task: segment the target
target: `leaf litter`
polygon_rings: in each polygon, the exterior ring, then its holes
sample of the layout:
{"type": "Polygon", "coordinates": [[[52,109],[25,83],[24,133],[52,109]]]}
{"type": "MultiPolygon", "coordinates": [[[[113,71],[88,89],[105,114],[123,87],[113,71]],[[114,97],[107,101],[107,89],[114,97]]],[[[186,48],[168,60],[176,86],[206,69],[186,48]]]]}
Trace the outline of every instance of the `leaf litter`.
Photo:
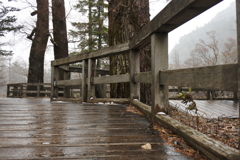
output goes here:
{"type": "MultiPolygon", "coordinates": [[[[239,132],[238,134],[239,128],[239,119],[227,118],[209,119],[202,117],[200,117],[196,118],[196,116],[188,115],[188,118],[186,118],[186,115],[179,111],[177,112],[174,110],[170,110],[169,115],[170,116],[184,124],[196,129],[210,137],[222,142],[234,148],[239,149],[239,132]],[[196,123],[198,123],[198,125],[197,129],[196,127],[196,123]],[[198,122],[197,121],[196,119],[198,119],[198,122]]],[[[170,130],[166,128],[160,126],[159,124],[152,122],[153,129],[157,130],[159,132],[159,136],[166,141],[165,145],[166,144],[174,147],[176,151],[181,153],[189,157],[189,158],[201,160],[208,160],[205,156],[200,154],[199,151],[196,150],[189,146],[183,139],[183,138],[175,134],[170,130]]],[[[129,105],[126,109],[126,111],[131,112],[137,114],[143,115],[143,113],[138,110],[138,109],[131,105],[129,105]]]]}

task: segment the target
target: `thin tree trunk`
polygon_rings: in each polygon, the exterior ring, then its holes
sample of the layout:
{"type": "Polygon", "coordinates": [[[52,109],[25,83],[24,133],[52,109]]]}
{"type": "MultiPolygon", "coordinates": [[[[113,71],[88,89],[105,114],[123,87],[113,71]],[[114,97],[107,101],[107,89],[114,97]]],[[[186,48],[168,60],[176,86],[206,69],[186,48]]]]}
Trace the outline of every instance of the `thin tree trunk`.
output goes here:
{"type": "MultiPolygon", "coordinates": [[[[109,46],[115,45],[128,42],[143,26],[149,22],[149,0],[130,0],[132,1],[126,0],[109,0],[109,46]]],[[[110,57],[110,75],[119,74],[124,74],[129,72],[129,61],[128,54],[121,54],[123,55],[114,56],[110,57]]],[[[130,92],[129,83],[122,84],[111,84],[111,97],[120,98],[129,98],[130,92]]]]}
{"type": "Polygon", "coordinates": [[[88,30],[88,34],[89,38],[88,40],[89,42],[88,43],[89,47],[88,45],[89,51],[91,51],[93,50],[93,37],[92,32],[93,32],[92,28],[93,24],[93,19],[92,15],[93,13],[92,12],[93,0],[89,0],[88,11],[88,17],[89,15],[88,19],[89,17],[88,30]]]}
{"type": "MultiPolygon", "coordinates": [[[[29,60],[28,82],[29,83],[43,83],[44,77],[44,59],[49,33],[49,7],[48,0],[37,0],[37,11],[38,9],[37,16],[37,22],[35,30],[35,36],[32,43],[29,60]]],[[[33,86],[31,87],[32,86],[28,87],[28,90],[36,90],[36,87],[33,86]]],[[[32,93],[31,96],[35,96],[32,93]]]]}

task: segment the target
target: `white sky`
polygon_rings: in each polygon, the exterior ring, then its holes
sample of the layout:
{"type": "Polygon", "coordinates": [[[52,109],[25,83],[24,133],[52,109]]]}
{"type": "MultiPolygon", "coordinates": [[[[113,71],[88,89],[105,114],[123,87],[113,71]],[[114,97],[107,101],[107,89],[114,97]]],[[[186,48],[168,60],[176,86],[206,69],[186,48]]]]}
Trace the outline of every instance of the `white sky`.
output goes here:
{"type": "MultiPolygon", "coordinates": [[[[224,1],[215,6],[202,14],[186,23],[173,31],[169,33],[169,53],[173,47],[178,43],[180,37],[190,32],[196,28],[202,26],[208,22],[219,12],[229,6],[229,4],[236,0],[224,0],[224,1]]],[[[12,34],[8,34],[6,38],[7,39],[11,41],[11,45],[6,48],[7,49],[13,50],[14,54],[13,59],[13,61],[20,57],[26,61],[28,61],[29,54],[30,52],[31,42],[26,39],[26,37],[23,37],[19,38],[19,37],[12,34]]],[[[24,6],[28,5],[20,1],[16,2],[7,2],[7,0],[3,0],[1,1],[7,4],[14,4],[18,7],[23,9],[18,13],[18,19],[26,24],[29,28],[33,28],[34,27],[30,25],[32,24],[27,24],[28,20],[33,18],[29,14],[34,10],[32,9],[24,9],[24,6]]],[[[167,6],[166,0],[150,0],[150,8],[151,20],[166,4],[167,6]]],[[[75,16],[81,17],[78,15],[76,15],[76,12],[74,12],[71,6],[77,1],[75,0],[65,0],[66,6],[66,11],[68,15],[68,21],[71,21],[77,17],[75,16]]],[[[49,46],[48,52],[45,55],[45,60],[48,65],[52,59],[53,61],[53,52],[51,48],[53,47],[49,46]]],[[[68,23],[67,29],[71,28],[71,24],[68,23]]],[[[35,3],[35,0],[29,0],[29,2],[35,3]]],[[[30,31],[28,31],[29,35],[30,31]]]]}

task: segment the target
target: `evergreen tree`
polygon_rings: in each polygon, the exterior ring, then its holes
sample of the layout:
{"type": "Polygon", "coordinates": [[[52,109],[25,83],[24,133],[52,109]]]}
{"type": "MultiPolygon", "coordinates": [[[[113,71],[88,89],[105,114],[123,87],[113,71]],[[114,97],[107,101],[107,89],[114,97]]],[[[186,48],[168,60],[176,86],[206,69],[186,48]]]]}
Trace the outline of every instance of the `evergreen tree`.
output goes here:
{"type": "MultiPolygon", "coordinates": [[[[1,0],[0,3],[0,37],[4,37],[6,33],[13,31],[15,32],[22,28],[22,26],[18,25],[14,25],[15,22],[16,24],[17,18],[14,16],[10,16],[8,15],[10,12],[19,11],[19,9],[12,7],[5,7],[2,2],[1,0]]],[[[0,56],[5,56],[12,55],[12,51],[9,51],[3,50],[0,48],[0,56]]],[[[5,43],[0,43],[0,47],[3,46],[4,44],[5,43]]]]}
{"type": "MultiPolygon", "coordinates": [[[[107,41],[108,37],[107,38],[108,33],[108,29],[107,28],[105,24],[104,26],[104,20],[106,20],[107,16],[107,11],[106,13],[107,4],[103,1],[105,0],[78,0],[78,1],[77,5],[75,5],[75,9],[77,9],[82,15],[89,14],[87,15],[88,21],[86,22],[72,22],[72,24],[76,29],[77,30],[72,30],[71,29],[70,34],[76,41],[74,42],[79,42],[78,46],[80,50],[80,54],[81,53],[96,50],[102,48],[102,47],[107,45],[107,41]]],[[[75,52],[71,54],[78,54],[79,52],[75,52]]]]}

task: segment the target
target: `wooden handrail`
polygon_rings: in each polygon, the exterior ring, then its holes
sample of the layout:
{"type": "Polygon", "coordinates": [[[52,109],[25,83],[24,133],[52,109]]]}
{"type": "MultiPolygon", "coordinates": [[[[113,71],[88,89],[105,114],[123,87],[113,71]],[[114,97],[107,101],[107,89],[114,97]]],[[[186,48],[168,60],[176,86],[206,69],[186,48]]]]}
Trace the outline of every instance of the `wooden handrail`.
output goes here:
{"type": "MultiPolygon", "coordinates": [[[[51,96],[52,99],[58,97],[58,88],[61,87],[81,86],[82,90],[81,90],[83,102],[88,102],[91,98],[95,96],[95,86],[113,83],[130,83],[130,102],[135,98],[140,98],[140,83],[146,83],[151,84],[152,107],[151,110],[153,116],[156,107],[160,107],[164,111],[168,105],[168,98],[169,86],[176,86],[196,88],[204,90],[217,90],[234,91],[234,95],[236,98],[237,92],[240,97],[240,67],[240,60],[238,60],[238,64],[234,64],[211,66],[172,70],[168,70],[168,33],[217,4],[223,0],[172,0],[163,10],[159,12],[157,16],[132,38],[129,42],[105,48],[95,51],[68,57],[52,61],[51,96]],[[115,55],[123,53],[128,53],[130,62],[129,70],[128,74],[105,76],[98,77],[94,75],[98,72],[95,65],[96,59],[115,55]],[[146,45],[151,45],[151,71],[147,72],[140,72],[140,59],[139,50],[146,45]],[[75,71],[81,73],[82,79],[80,80],[65,80],[59,79],[59,70],[63,70],[67,73],[75,71]],[[86,69],[74,68],[68,65],[76,62],[82,62],[82,67],[86,69]]],[[[238,53],[240,59],[240,6],[240,5],[237,1],[237,15],[238,53]]],[[[104,75],[105,70],[99,74],[104,75]]]]}

